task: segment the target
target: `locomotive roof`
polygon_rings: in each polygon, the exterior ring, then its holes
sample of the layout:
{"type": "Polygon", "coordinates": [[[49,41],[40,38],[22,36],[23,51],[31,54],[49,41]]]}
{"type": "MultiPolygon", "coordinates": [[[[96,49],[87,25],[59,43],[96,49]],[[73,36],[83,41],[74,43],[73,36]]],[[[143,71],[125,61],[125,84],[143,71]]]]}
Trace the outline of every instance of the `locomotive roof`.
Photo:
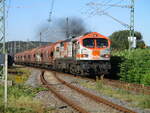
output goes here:
{"type": "Polygon", "coordinates": [[[71,39],[67,39],[62,41],[60,42],[67,42],[71,41],[71,39]]]}

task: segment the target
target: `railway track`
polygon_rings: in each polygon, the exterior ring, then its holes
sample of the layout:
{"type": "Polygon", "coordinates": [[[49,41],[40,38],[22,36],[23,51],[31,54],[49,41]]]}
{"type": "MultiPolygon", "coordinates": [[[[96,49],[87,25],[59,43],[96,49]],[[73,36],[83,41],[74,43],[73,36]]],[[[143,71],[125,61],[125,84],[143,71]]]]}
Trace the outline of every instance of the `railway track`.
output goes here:
{"type": "MultiPolygon", "coordinates": [[[[64,85],[65,85],[70,88],[81,94],[86,97],[96,102],[96,103],[100,103],[105,105],[108,106],[109,106],[109,108],[117,110],[118,112],[129,113],[136,113],[136,112],[129,109],[113,103],[107,100],[93,94],[88,92],[88,91],[82,89],[73,85],[72,84],[67,82],[63,80],[57,76],[56,72],[53,72],[55,76],[56,79],[64,85]]],[[[42,71],[41,78],[41,80],[44,86],[46,87],[52,92],[61,100],[63,101],[76,110],[81,113],[89,113],[88,110],[84,109],[83,107],[79,106],[79,104],[67,98],[61,94],[57,92],[55,88],[46,81],[44,77],[44,71],[42,71]]]]}
{"type": "MultiPolygon", "coordinates": [[[[150,86],[145,86],[142,84],[127,83],[122,81],[109,79],[103,78],[102,79],[103,84],[109,85],[113,87],[120,88],[131,92],[135,92],[141,94],[139,93],[143,94],[150,95],[150,86]]],[[[64,74],[65,75],[79,78],[83,79],[87,79],[87,80],[95,82],[97,80],[92,79],[94,78],[89,78],[83,77],[76,75],[77,76],[69,74],[61,72],[58,72],[64,74]]],[[[43,69],[43,70],[48,71],[47,69],[43,69]]],[[[38,69],[40,68],[35,68],[38,69]]]]}
{"type": "MultiPolygon", "coordinates": [[[[150,95],[150,86],[145,86],[142,84],[127,83],[122,81],[109,79],[105,78],[100,78],[102,83],[106,85],[109,85],[113,87],[123,89],[131,92],[135,92],[141,94],[150,95]]],[[[78,76],[76,76],[60,72],[61,73],[67,76],[75,77],[78,78],[95,82],[97,80],[92,79],[94,78],[89,78],[78,76]]]]}
{"type": "Polygon", "coordinates": [[[57,92],[55,88],[53,86],[49,85],[49,83],[45,80],[44,75],[44,71],[42,71],[42,73],[40,77],[41,79],[41,81],[45,87],[49,89],[51,92],[55,94],[55,96],[56,96],[61,100],[69,105],[73,108],[81,113],[90,113],[87,111],[83,108],[77,105],[76,103],[69,99],[57,92]]]}
{"type": "Polygon", "coordinates": [[[145,86],[140,84],[126,83],[121,81],[116,80],[104,79],[103,78],[103,83],[107,85],[109,85],[117,88],[126,89],[124,90],[132,91],[133,93],[133,91],[137,93],[142,93],[143,94],[150,95],[150,87],[149,86],[145,86]]]}

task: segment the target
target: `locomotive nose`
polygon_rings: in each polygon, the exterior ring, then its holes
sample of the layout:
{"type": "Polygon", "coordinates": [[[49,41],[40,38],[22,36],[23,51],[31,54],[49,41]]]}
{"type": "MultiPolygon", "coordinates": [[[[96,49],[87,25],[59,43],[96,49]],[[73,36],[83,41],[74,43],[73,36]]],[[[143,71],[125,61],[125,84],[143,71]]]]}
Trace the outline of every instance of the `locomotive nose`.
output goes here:
{"type": "Polygon", "coordinates": [[[100,50],[93,50],[92,53],[93,56],[100,56],[100,50]]]}

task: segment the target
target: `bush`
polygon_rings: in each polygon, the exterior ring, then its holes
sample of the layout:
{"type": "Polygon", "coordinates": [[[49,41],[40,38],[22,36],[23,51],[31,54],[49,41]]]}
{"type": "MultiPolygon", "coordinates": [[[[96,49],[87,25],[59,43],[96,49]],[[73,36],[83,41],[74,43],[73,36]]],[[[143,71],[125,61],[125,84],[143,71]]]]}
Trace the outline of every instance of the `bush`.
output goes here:
{"type": "Polygon", "coordinates": [[[113,56],[117,56],[121,58],[122,59],[122,63],[121,61],[119,65],[120,70],[119,75],[121,80],[128,82],[137,83],[141,84],[150,85],[150,49],[136,49],[134,50],[128,51],[128,50],[113,52],[113,56]]]}

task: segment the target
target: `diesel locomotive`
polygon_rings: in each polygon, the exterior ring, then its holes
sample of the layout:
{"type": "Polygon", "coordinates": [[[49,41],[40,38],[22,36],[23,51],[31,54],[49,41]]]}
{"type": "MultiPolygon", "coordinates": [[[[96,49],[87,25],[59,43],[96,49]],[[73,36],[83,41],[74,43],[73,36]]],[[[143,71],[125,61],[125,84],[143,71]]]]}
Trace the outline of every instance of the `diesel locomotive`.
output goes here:
{"type": "Polygon", "coordinates": [[[32,66],[47,68],[59,71],[62,71],[71,73],[75,75],[88,75],[92,76],[97,75],[108,74],[109,71],[111,67],[110,63],[110,59],[111,55],[110,54],[110,50],[111,42],[109,38],[102,35],[96,32],[90,32],[92,33],[87,33],[81,36],[76,37],[74,38],[63,40],[58,41],[47,46],[43,46],[38,48],[36,48],[19,53],[18,52],[15,56],[15,63],[18,64],[32,66]]]}

